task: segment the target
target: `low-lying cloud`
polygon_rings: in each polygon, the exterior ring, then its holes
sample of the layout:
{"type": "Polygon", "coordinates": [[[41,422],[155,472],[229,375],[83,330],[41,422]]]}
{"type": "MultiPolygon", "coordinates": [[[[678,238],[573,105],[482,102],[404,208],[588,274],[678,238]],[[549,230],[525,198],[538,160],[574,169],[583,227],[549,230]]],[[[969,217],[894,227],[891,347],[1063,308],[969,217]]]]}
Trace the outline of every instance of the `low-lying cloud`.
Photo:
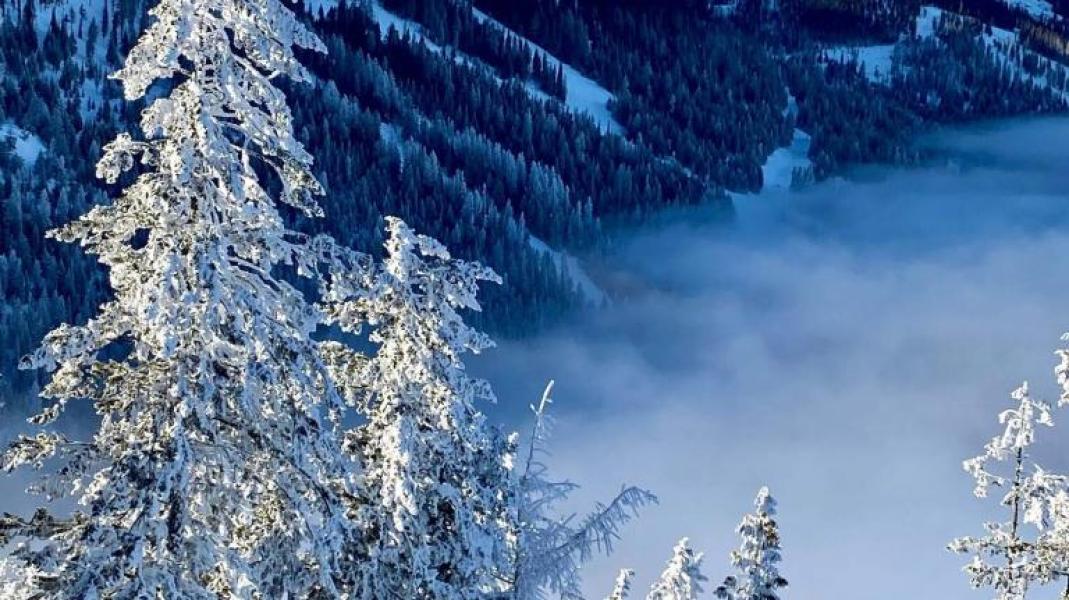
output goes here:
{"type": "MultiPolygon", "coordinates": [[[[575,506],[611,495],[622,481],[648,486],[663,500],[631,527],[612,558],[593,563],[586,576],[590,598],[605,597],[617,567],[636,568],[641,590],[660,572],[675,540],[684,535],[706,553],[707,592],[729,571],[727,553],[737,543],[733,530],[758,488],[767,483],[780,500],[790,599],[975,599],[960,568],[967,560],[944,551],[953,536],[982,533],[981,522],[996,512],[971,496],[971,482],[959,465],[996,433],[996,413],[1008,404],[1008,393],[1025,378],[1046,399],[1057,398],[1052,370],[1061,332],[1069,330],[1069,272],[1069,120],[995,124],[928,140],[951,158],[927,169],[860,171],[851,182],[830,182],[801,193],[739,198],[739,222],[726,228],[692,216],[633,235],[613,262],[633,283],[631,297],[570,327],[521,343],[508,343],[477,366],[493,380],[513,419],[551,376],[556,379],[558,425],[552,467],[585,486],[575,506]]],[[[1069,413],[1060,414],[1064,427],[1047,433],[1044,467],[1069,470],[1061,440],[1069,440],[1069,413]]]]}
{"type": "MultiPolygon", "coordinates": [[[[768,484],[779,499],[791,600],[972,600],[991,596],[970,591],[960,568],[966,559],[948,554],[943,546],[956,535],[980,533],[991,507],[974,499],[960,460],[977,453],[996,430],[995,416],[1021,379],[1029,379],[1040,396],[1057,397],[1051,370],[1060,334],[1069,329],[1069,273],[1069,120],[997,124],[930,139],[953,158],[927,169],[858,171],[853,182],[830,182],[801,193],[739,198],[739,220],[730,227],[713,223],[698,212],[633,234],[613,259],[613,281],[627,281],[628,299],[539,338],[507,344],[483,358],[475,370],[490,377],[502,399],[498,416],[519,425],[548,378],[557,379],[557,425],[552,466],[558,474],[584,484],[574,508],[611,496],[623,481],[652,488],[663,501],[631,525],[612,558],[593,562],[586,575],[590,598],[605,597],[618,567],[636,568],[640,591],[661,571],[675,541],[686,534],[706,554],[707,594],[728,571],[727,552],[737,544],[733,529],[759,487],[768,484]]],[[[1041,450],[1047,468],[1068,471],[1069,412],[1061,412],[1061,423],[1041,450]]],[[[10,492],[27,481],[22,477],[0,479],[0,510],[28,510],[32,499],[10,492]]]]}

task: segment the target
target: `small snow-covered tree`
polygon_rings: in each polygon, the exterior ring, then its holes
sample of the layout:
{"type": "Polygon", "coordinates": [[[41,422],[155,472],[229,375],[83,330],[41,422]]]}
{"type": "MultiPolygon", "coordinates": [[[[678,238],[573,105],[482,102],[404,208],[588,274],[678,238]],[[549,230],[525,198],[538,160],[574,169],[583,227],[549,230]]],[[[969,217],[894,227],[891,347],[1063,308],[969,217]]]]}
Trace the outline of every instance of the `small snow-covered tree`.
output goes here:
{"type": "Polygon", "coordinates": [[[780,534],[774,517],[777,513],[777,504],[766,486],[759,491],[754,502],[755,512],[745,515],[737,529],[742,541],[739,548],[731,553],[731,562],[739,574],[728,577],[715,591],[716,597],[730,600],[780,600],[777,590],[787,586],[787,581],[779,574],[778,565],[781,560],[780,534]]]}
{"type": "Polygon", "coordinates": [[[652,586],[651,590],[647,596],[647,600],[695,600],[703,590],[701,584],[708,579],[701,571],[701,567],[703,560],[703,554],[694,552],[690,546],[688,538],[682,538],[674,548],[672,558],[667,562],[667,566],[658,579],[652,586]]]}
{"type": "Polygon", "coordinates": [[[618,574],[612,591],[606,600],[625,600],[630,596],[631,588],[631,581],[634,575],[634,571],[630,569],[622,569],[618,574]]]}
{"type": "Polygon", "coordinates": [[[513,597],[519,600],[543,599],[548,591],[561,598],[581,599],[581,568],[596,552],[611,553],[614,543],[619,539],[621,527],[635,516],[641,508],[658,500],[650,491],[626,485],[608,504],[597,504],[590,513],[577,522],[574,515],[561,517],[556,514],[557,505],[567,499],[578,486],[568,481],[554,481],[548,478],[548,469],[542,458],[548,455],[547,444],[552,424],[548,410],[552,402],[553,382],[549,382],[537,407],[532,405],[534,419],[522,467],[518,474],[516,497],[517,541],[512,559],[513,571],[511,578],[513,597]]]}
{"type": "Polygon", "coordinates": [[[973,560],[964,568],[974,588],[992,587],[998,600],[1022,600],[1032,585],[1049,583],[1066,572],[1066,547],[1059,539],[1069,528],[1065,521],[1065,477],[1049,473],[1033,463],[1029,470],[1029,448],[1033,445],[1037,426],[1053,427],[1052,409],[1047,403],[1032,399],[1026,382],[1011,395],[1017,406],[1000,413],[999,421],[1005,429],[986,445],[984,454],[963,462],[964,469],[975,479],[974,495],[985,499],[992,487],[1008,488],[1000,503],[1010,511],[1009,521],[984,524],[988,534],[979,538],[964,537],[954,540],[949,547],[954,552],[973,555],[973,560]],[[1034,526],[1032,533],[1024,529],[1029,525],[1034,526]]]}
{"type": "Polygon", "coordinates": [[[310,216],[321,214],[314,197],[322,191],[311,172],[312,158],[293,135],[291,113],[274,79],[309,80],[292,47],[323,51],[324,45],[277,0],[161,0],[151,11],[153,21],[116,74],[129,100],[143,98],[151,86],[154,98],[141,117],[142,140],[125,133],[106,146],[96,174],[111,184],[133,180],[112,204],[96,208],[50,236],[80,244],[107,266],[114,295],[86,325],[55,328],[22,366],[54,372],[42,395],[54,402],[34,421],[43,426],[55,420],[69,402],[90,399],[102,419],[91,441],[73,441],[50,431],[18,439],[3,457],[4,470],[54,461],[57,468],[33,488],[47,497],[74,495],[82,507],[70,517],[40,511],[28,520],[8,516],[0,521],[0,546],[13,538],[25,541],[14,554],[46,599],[342,598],[358,564],[346,558],[360,532],[346,513],[358,506],[357,468],[341,449],[340,417],[346,407],[331,378],[332,364],[359,356],[336,344],[324,345],[311,338],[323,315],[298,290],[275,275],[284,266],[316,280],[325,291],[323,272],[359,268],[363,258],[337,248],[329,239],[299,236],[284,225],[274,198],[310,216]]]}
{"type": "Polygon", "coordinates": [[[493,345],[489,338],[466,325],[457,310],[479,310],[476,294],[480,281],[501,281],[489,268],[455,259],[436,240],[415,234],[400,220],[388,217],[387,257],[364,291],[331,306],[330,314],[341,323],[367,321],[373,328],[370,339],[380,347],[361,376],[367,393],[362,402],[367,421],[351,432],[348,446],[364,466],[363,480],[368,500],[358,513],[371,566],[361,586],[360,598],[467,599],[505,590],[503,580],[513,537],[510,489],[513,444],[489,428],[475,403],[495,399],[487,382],[469,377],[462,359],[465,352],[477,353],[493,345]]]}

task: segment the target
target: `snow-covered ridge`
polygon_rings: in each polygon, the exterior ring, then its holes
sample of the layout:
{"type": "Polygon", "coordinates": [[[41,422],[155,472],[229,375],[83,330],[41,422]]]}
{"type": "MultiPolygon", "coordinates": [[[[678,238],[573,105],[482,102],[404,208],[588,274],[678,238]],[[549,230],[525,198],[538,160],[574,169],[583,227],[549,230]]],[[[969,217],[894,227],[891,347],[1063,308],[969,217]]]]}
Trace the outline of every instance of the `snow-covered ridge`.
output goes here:
{"type": "Polygon", "coordinates": [[[1069,102],[1069,90],[1055,87],[1044,74],[1035,74],[1022,66],[1023,56],[1027,56],[1034,61],[1040,72],[1066,68],[1062,65],[1040,54],[1027,49],[1022,46],[1016,33],[1003,29],[992,27],[990,33],[984,31],[983,38],[988,47],[995,53],[1000,64],[1014,72],[1022,80],[1029,81],[1042,88],[1046,88],[1059,95],[1064,100],[1069,102]]]}
{"type": "MultiPolygon", "coordinates": [[[[1063,65],[1027,48],[1021,41],[1017,32],[995,27],[988,27],[978,34],[979,38],[995,56],[1000,65],[1016,74],[1020,79],[1051,90],[1069,101],[1069,91],[1054,87],[1045,75],[1031,73],[1022,66],[1026,58],[1038,67],[1037,72],[1066,68],[1063,65]]],[[[861,65],[867,78],[874,83],[889,84],[894,60],[894,56],[898,43],[866,46],[836,46],[824,50],[823,55],[826,60],[843,63],[855,60],[861,65]]],[[[916,19],[916,39],[927,39],[937,37],[940,22],[945,18],[973,19],[932,6],[922,6],[916,19]]],[[[1044,0],[1007,0],[1010,4],[1024,9],[1037,18],[1053,17],[1054,13],[1049,3],[1044,0]]]]}
{"type": "MultiPolygon", "coordinates": [[[[986,46],[995,56],[1000,66],[1012,72],[1021,80],[1030,82],[1039,87],[1047,89],[1061,97],[1064,101],[1069,101],[1069,89],[1055,87],[1042,72],[1064,70],[1065,66],[1026,47],[1021,41],[1017,32],[997,27],[983,28],[980,38],[986,46]],[[1025,69],[1024,64],[1026,59],[1036,65],[1034,70],[1025,69]]],[[[937,32],[938,24],[942,17],[971,19],[931,6],[922,8],[922,14],[918,19],[918,36],[934,36],[937,32]]],[[[1040,2],[1019,2],[1030,5],[1047,4],[1048,8],[1050,3],[1040,2]]]]}

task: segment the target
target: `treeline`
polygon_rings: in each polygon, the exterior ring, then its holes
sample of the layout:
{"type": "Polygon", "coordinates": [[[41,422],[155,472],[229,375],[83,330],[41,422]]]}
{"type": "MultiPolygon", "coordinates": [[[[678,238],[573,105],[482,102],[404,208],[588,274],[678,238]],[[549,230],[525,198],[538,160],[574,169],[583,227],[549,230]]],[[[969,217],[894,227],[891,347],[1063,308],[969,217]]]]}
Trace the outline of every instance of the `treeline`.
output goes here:
{"type": "Polygon", "coordinates": [[[861,66],[855,62],[844,64],[836,62],[821,63],[819,57],[802,55],[788,61],[785,68],[789,87],[795,95],[798,105],[797,126],[811,135],[810,157],[816,179],[824,179],[851,164],[878,162],[894,164],[909,164],[918,158],[912,146],[913,134],[920,120],[893,97],[885,88],[868,81],[861,66]]]}
{"type": "MultiPolygon", "coordinates": [[[[778,11],[746,23],[765,2],[746,0],[733,18],[717,18],[706,2],[479,0],[476,5],[510,29],[474,13],[470,3],[447,0],[384,0],[385,7],[420,24],[421,34],[381,29],[368,2],[343,2],[319,13],[313,24],[328,46],[328,55],[301,55],[318,79],[315,90],[290,90],[298,134],[317,158],[316,172],[327,188],[325,221],[300,223],[310,231],[323,231],[364,252],[380,248],[383,215],[393,214],[446,243],[458,256],[485,261],[503,275],[506,285],[486,290],[488,308],[478,323],[499,335],[520,335],[551,324],[587,301],[558,259],[535,247],[531,236],[578,255],[602,250],[617,224],[641,221],[669,206],[714,202],[730,207],[723,189],[759,190],[766,156],[788,141],[795,125],[812,135],[813,176],[821,179],[859,162],[909,163],[917,159],[911,137],[921,123],[1065,109],[1065,102],[1049,87],[1064,91],[1065,71],[1017,47],[994,50],[979,40],[975,25],[941,25],[938,39],[900,43],[890,86],[869,82],[859,65],[827,62],[819,50],[827,34],[799,26],[799,8],[854,11],[897,32],[909,11],[902,3],[781,3],[778,11]],[[566,78],[559,58],[616,94],[610,108],[625,135],[607,133],[589,116],[569,108],[566,78]],[[797,120],[787,112],[789,93],[798,100],[797,120]]],[[[149,0],[107,0],[93,10],[31,0],[0,1],[0,124],[11,123],[39,137],[46,149],[34,164],[21,165],[8,147],[0,150],[0,331],[9,342],[0,348],[0,396],[32,389],[38,381],[13,369],[15,362],[52,324],[82,320],[102,298],[103,273],[90,256],[43,239],[44,231],[104,200],[108,191],[95,179],[95,162],[113,133],[136,125],[141,107],[122,102],[117,85],[107,80],[142,27],[149,0]]]]}
{"type": "Polygon", "coordinates": [[[757,190],[762,186],[760,168],[769,154],[790,139],[783,115],[787,96],[779,65],[763,42],[725,21],[713,19],[704,5],[649,2],[622,3],[602,1],[563,4],[548,0],[522,2],[479,0],[476,5],[601,83],[617,96],[611,108],[633,142],[650,147],[655,153],[672,158],[706,180],[734,190],[757,190]]]}
{"type": "Polygon", "coordinates": [[[367,9],[342,3],[317,23],[331,52],[324,56],[311,58],[310,65],[317,73],[329,74],[341,93],[377,112],[398,128],[397,135],[414,140],[432,151],[447,168],[478,188],[502,192],[492,201],[510,203],[539,237],[565,247],[581,247],[592,243],[589,234],[601,219],[633,219],[670,205],[697,203],[714,195],[699,180],[645,148],[601,131],[590,117],[572,112],[558,102],[537,98],[520,81],[500,81],[479,67],[457,60],[447,51],[436,51],[410,34],[390,29],[383,39],[367,9]]]}
{"type": "Polygon", "coordinates": [[[899,45],[892,91],[901,102],[910,106],[923,118],[945,122],[953,122],[982,117],[993,117],[1032,113],[1055,113],[1069,110],[1066,100],[1069,90],[1069,69],[1027,51],[1019,44],[1008,45],[997,42],[993,45],[976,42],[984,27],[978,22],[959,17],[945,15],[937,26],[937,37],[914,39],[899,45]]]}
{"type": "MultiPolygon", "coordinates": [[[[367,5],[341,5],[315,24],[330,46],[330,55],[311,57],[312,69],[320,78],[315,92],[291,90],[298,133],[317,157],[317,171],[328,191],[324,202],[329,218],[321,222],[301,222],[302,228],[325,231],[353,247],[372,253],[381,247],[382,215],[395,214],[449,245],[458,256],[485,261],[503,275],[506,284],[486,290],[488,308],[478,322],[500,335],[519,335],[547,326],[587,302],[558,259],[533,246],[532,234],[554,247],[579,252],[595,251],[602,244],[604,223],[640,219],[666,206],[728,200],[678,165],[618,136],[604,134],[589,117],[572,113],[555,100],[532,94],[521,75],[506,77],[481,63],[464,60],[394,31],[383,37],[367,5]]],[[[52,325],[82,320],[103,298],[104,273],[90,256],[45,239],[44,232],[106,199],[108,190],[95,179],[95,163],[106,140],[137,122],[141,106],[122,103],[119,89],[104,77],[118,67],[148,4],[138,1],[104,2],[98,15],[80,9],[65,15],[29,0],[6,9],[0,36],[0,123],[10,122],[40,138],[46,149],[34,164],[21,165],[11,151],[1,153],[6,166],[0,176],[0,282],[0,328],[7,342],[0,350],[0,398],[23,397],[39,384],[34,375],[14,371],[18,361],[52,325]]],[[[553,63],[532,53],[531,67],[553,63]]]]}
{"type": "MultiPolygon", "coordinates": [[[[842,42],[858,41],[869,42],[894,42],[900,34],[911,31],[922,0],[779,0],[776,4],[788,31],[802,27],[819,36],[842,42]]],[[[766,0],[743,0],[743,5],[766,5],[766,0]]],[[[741,14],[745,17],[749,11],[743,10],[741,14]]],[[[755,14],[752,9],[748,14],[755,14]]]]}
{"type": "Polygon", "coordinates": [[[460,2],[428,2],[421,0],[385,0],[380,3],[389,11],[421,23],[432,40],[454,48],[493,67],[501,77],[533,82],[544,92],[561,100],[567,98],[567,88],[562,65],[517,36],[491,21],[477,18],[468,5],[460,2]]]}
{"type": "Polygon", "coordinates": [[[821,180],[850,164],[874,162],[912,164],[921,158],[913,144],[914,133],[926,122],[951,123],[973,119],[1028,114],[1065,112],[1069,107],[1065,99],[1069,84],[1069,72],[1064,67],[1028,52],[1020,45],[993,46],[982,39],[985,30],[982,22],[945,13],[932,37],[904,39],[897,44],[887,84],[870,82],[858,60],[828,60],[820,50],[796,53],[786,64],[788,84],[799,104],[798,126],[813,136],[810,152],[816,177],[821,180]]]}

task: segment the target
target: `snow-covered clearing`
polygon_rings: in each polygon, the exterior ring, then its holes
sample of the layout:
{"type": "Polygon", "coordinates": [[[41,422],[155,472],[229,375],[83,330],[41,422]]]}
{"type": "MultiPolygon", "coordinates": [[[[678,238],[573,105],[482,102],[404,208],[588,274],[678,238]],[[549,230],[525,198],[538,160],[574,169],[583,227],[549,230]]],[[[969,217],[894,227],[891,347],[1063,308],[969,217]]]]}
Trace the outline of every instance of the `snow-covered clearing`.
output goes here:
{"type": "Polygon", "coordinates": [[[861,46],[842,46],[829,48],[824,51],[824,57],[829,60],[845,64],[855,60],[863,67],[866,77],[871,81],[877,83],[888,83],[892,67],[894,51],[896,46],[892,44],[885,45],[861,46]]]}
{"type": "Polygon", "coordinates": [[[28,165],[34,164],[45,148],[40,139],[36,136],[10,123],[0,124],[0,139],[13,138],[15,143],[14,152],[22,161],[28,165]]]}
{"type": "Polygon", "coordinates": [[[813,166],[808,156],[811,143],[811,136],[803,131],[795,128],[792,143],[788,146],[777,149],[769,156],[762,168],[764,184],[763,190],[790,189],[793,182],[793,176],[796,171],[807,171],[813,166]]]}
{"type": "Polygon", "coordinates": [[[917,18],[916,35],[920,38],[929,38],[935,36],[937,32],[937,26],[945,11],[940,8],[932,6],[923,6],[917,18]]]}
{"type": "MultiPolygon", "coordinates": [[[[795,128],[791,143],[787,146],[776,149],[767,159],[762,168],[763,180],[763,190],[779,190],[790,189],[794,182],[794,175],[796,171],[809,171],[812,167],[812,163],[808,157],[811,143],[811,136],[805,132],[795,128]]],[[[797,100],[788,89],[788,101],[783,113],[784,118],[796,119],[799,111],[797,100]]],[[[736,199],[739,195],[733,195],[736,199]]]]}
{"type": "Polygon", "coordinates": [[[563,67],[567,90],[566,105],[574,111],[588,114],[597,122],[602,129],[608,132],[623,135],[625,129],[613,116],[608,107],[609,102],[614,98],[613,94],[595,81],[587,77],[540,46],[521,36],[485,13],[473,7],[473,16],[481,22],[491,22],[521,39],[537,52],[541,52],[551,61],[563,67]]]}
{"type": "Polygon", "coordinates": [[[599,307],[605,305],[609,300],[607,294],[593,281],[577,258],[566,253],[554,249],[537,237],[530,235],[529,240],[530,247],[536,251],[550,256],[561,270],[568,276],[591,305],[599,307]]]}

